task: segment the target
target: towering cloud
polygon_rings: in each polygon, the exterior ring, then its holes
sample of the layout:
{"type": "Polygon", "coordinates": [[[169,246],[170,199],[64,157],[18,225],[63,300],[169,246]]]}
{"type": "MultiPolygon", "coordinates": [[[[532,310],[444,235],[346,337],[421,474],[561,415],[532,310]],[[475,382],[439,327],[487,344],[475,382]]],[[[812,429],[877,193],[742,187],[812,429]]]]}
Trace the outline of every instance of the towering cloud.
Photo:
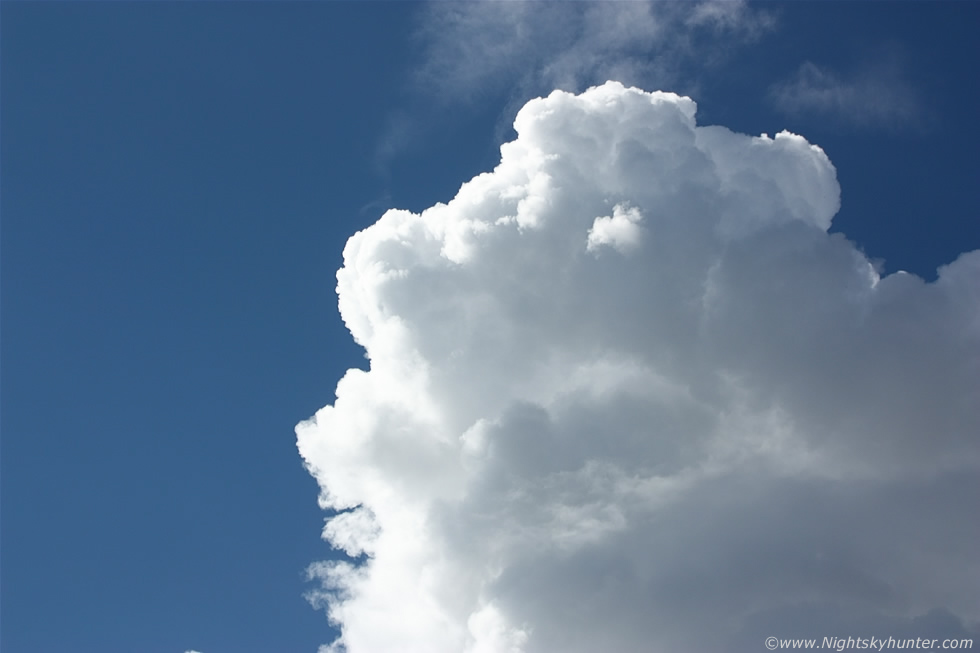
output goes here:
{"type": "Polygon", "coordinates": [[[517,139],[502,146],[500,165],[464,184],[454,199],[416,214],[394,209],[348,241],[337,283],[342,317],[371,360],[369,371],[350,370],[337,385],[336,401],[296,428],[300,452],[321,486],[321,505],[332,512],[322,535],[351,558],[312,566],[323,588],[315,593],[343,634],[326,651],[481,652],[760,651],[766,636],[960,634],[980,617],[980,504],[980,252],[967,253],[941,269],[934,284],[900,272],[882,278],[854,243],[827,231],[840,203],[834,167],[820,148],[791,133],[752,137],[715,126],[696,126],[694,101],[667,93],[648,93],[611,82],[577,95],[561,92],[529,102],[516,118],[517,139]]]}

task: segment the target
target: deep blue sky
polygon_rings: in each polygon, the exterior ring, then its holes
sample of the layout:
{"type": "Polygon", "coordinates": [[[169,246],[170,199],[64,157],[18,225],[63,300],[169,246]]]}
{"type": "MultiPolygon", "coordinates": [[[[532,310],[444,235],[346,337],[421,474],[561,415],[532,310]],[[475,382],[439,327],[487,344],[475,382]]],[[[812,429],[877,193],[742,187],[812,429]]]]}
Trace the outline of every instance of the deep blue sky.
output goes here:
{"type": "MultiPolygon", "coordinates": [[[[344,241],[390,205],[418,210],[451,196],[459,184],[496,163],[495,128],[508,101],[508,89],[491,90],[476,103],[446,104],[431,114],[411,75],[421,58],[417,30],[421,3],[29,3],[0,4],[0,242],[2,246],[2,551],[0,647],[5,653],[126,653],[312,651],[332,637],[323,616],[305,604],[303,569],[330,554],[318,537],[323,517],[316,505],[316,484],[304,471],[294,445],[293,425],[333,399],[334,385],[347,367],[365,364],[338,317],[333,290],[344,241]],[[415,136],[391,157],[379,161],[379,144],[395,115],[412,122],[415,136]]],[[[935,267],[980,244],[976,60],[980,10],[975,3],[849,3],[768,5],[779,14],[779,28],[720,62],[694,72],[701,120],[752,133],[788,128],[823,146],[839,170],[844,205],[835,225],[893,270],[903,268],[933,278],[935,267]],[[920,102],[917,119],[901,124],[858,123],[820,112],[785,113],[775,107],[767,90],[810,60],[845,77],[885,58],[920,102]]]]}

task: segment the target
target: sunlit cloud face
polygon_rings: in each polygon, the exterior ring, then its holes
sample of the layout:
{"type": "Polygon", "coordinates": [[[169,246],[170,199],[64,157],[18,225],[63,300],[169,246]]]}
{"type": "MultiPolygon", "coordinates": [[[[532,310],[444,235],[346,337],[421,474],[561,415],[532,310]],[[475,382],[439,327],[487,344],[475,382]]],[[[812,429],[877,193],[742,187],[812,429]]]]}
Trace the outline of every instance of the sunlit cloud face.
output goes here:
{"type": "Polygon", "coordinates": [[[353,337],[366,349],[370,370],[349,370],[337,386],[336,401],[296,428],[300,452],[321,487],[321,506],[332,511],[322,535],[351,560],[311,566],[323,587],[312,595],[343,633],[326,651],[482,652],[760,651],[765,635],[844,635],[863,628],[956,633],[980,617],[980,555],[976,552],[980,453],[980,251],[964,254],[941,270],[934,284],[904,273],[881,277],[859,248],[829,228],[840,202],[834,167],[820,148],[791,133],[754,137],[696,123],[696,104],[683,96],[645,92],[611,82],[577,95],[561,92],[529,102],[516,117],[517,140],[503,145],[498,167],[463,184],[454,199],[416,214],[393,209],[348,241],[337,283],[341,313],[353,337]]]}

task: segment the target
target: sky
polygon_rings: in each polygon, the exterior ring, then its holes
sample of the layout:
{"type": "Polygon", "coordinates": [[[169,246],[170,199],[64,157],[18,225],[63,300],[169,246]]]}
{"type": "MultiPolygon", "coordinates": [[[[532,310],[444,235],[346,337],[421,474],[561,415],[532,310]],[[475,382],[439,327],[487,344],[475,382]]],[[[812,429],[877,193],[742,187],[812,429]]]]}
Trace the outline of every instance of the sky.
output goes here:
{"type": "Polygon", "coordinates": [[[978,498],[980,494],[980,233],[977,4],[965,2],[704,3],[408,2],[5,2],[0,11],[0,647],[6,653],[404,651],[488,653],[616,650],[762,652],[764,637],[979,637],[978,498]]]}

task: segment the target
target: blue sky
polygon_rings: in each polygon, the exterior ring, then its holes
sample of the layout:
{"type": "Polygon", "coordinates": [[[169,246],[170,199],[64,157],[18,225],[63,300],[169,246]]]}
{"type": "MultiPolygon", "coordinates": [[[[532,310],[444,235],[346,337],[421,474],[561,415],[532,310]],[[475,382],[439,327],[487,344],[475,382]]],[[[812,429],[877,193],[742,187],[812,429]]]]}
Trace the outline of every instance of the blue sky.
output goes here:
{"type": "MultiPolygon", "coordinates": [[[[528,99],[551,92],[548,64],[563,54],[593,54],[556,28],[508,51],[474,61],[444,59],[466,31],[435,33],[439,9],[420,3],[3,3],[0,11],[0,205],[2,233],[2,610],[0,646],[5,652],[311,652],[337,634],[305,599],[307,565],[334,555],[319,537],[324,515],[317,506],[317,483],[303,467],[292,428],[330,401],[345,369],[367,365],[336,310],[335,277],[348,236],[373,224],[389,206],[418,211],[454,196],[461,183],[495,166],[515,112],[528,99]]],[[[932,281],[937,267],[980,245],[976,73],[980,8],[975,3],[800,3],[749,5],[772,18],[752,36],[696,32],[686,53],[675,47],[628,53],[634,83],[690,95],[698,102],[698,121],[754,135],[787,129],[822,147],[836,167],[842,202],[832,230],[844,233],[887,273],[903,269],[932,281]],[[646,56],[663,68],[635,67],[646,56]]],[[[603,70],[585,67],[556,82],[582,92],[603,70]]]]}

